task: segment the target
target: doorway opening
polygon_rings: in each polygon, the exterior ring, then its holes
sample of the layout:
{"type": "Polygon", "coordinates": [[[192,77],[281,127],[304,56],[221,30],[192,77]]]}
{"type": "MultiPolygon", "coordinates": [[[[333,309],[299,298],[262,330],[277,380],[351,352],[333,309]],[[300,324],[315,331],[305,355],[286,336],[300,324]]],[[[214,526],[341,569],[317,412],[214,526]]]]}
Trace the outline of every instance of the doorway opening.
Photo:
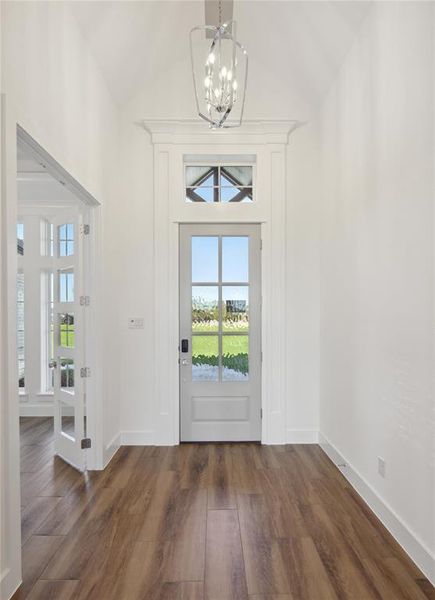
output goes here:
{"type": "Polygon", "coordinates": [[[260,225],[232,224],[182,224],[180,230],[180,441],[260,441],[261,437],[261,248],[260,225]]]}
{"type": "Polygon", "coordinates": [[[22,523],[22,544],[29,542],[32,535],[51,535],[56,519],[55,508],[73,485],[82,479],[87,468],[95,468],[95,448],[89,450],[95,429],[95,386],[90,378],[94,355],[90,324],[91,290],[93,286],[95,252],[93,230],[95,223],[94,207],[99,205],[25,132],[18,127],[17,146],[17,261],[16,288],[18,397],[20,428],[20,468],[22,523]]]}

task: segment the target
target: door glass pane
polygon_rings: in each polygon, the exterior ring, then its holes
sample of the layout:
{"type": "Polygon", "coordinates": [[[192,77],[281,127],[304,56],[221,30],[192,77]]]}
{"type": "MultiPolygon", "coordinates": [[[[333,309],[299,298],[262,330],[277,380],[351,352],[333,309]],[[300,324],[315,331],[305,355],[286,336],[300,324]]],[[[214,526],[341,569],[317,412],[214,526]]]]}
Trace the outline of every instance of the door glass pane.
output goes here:
{"type": "Polygon", "coordinates": [[[249,330],[249,317],[248,313],[249,305],[249,286],[223,286],[222,291],[222,327],[224,332],[242,332],[247,333],[249,330]]]}
{"type": "Polygon", "coordinates": [[[208,336],[201,335],[192,337],[192,381],[218,381],[219,371],[219,361],[218,336],[208,336]]]}
{"type": "Polygon", "coordinates": [[[74,360],[69,358],[60,358],[60,372],[61,380],[60,385],[63,390],[69,392],[74,393],[74,360]]]}
{"type": "Polygon", "coordinates": [[[249,350],[249,337],[246,335],[224,335],[222,338],[222,381],[244,381],[248,380],[249,368],[249,362],[248,358],[249,350]]]}
{"type": "Polygon", "coordinates": [[[63,270],[59,270],[58,274],[59,276],[59,302],[74,302],[74,274],[73,269],[65,269],[63,270]]]}
{"type": "Polygon", "coordinates": [[[74,439],[75,438],[74,415],[74,406],[64,402],[60,400],[60,411],[61,431],[65,434],[74,439]]]}
{"type": "Polygon", "coordinates": [[[219,323],[218,318],[218,286],[192,286],[192,332],[217,332],[219,323]]]}
{"type": "Polygon", "coordinates": [[[191,241],[192,259],[192,282],[218,282],[218,237],[202,236],[193,236],[191,241]]]}
{"type": "Polygon", "coordinates": [[[70,256],[74,254],[74,224],[63,224],[58,227],[59,253],[59,257],[70,256]]]}
{"type": "Polygon", "coordinates": [[[222,238],[222,282],[249,282],[249,237],[245,236],[241,237],[231,236],[226,236],[222,238]]]}
{"type": "Polygon", "coordinates": [[[74,323],[74,314],[70,313],[63,313],[58,315],[59,319],[59,331],[60,337],[59,344],[64,347],[73,348],[75,340],[74,323]]]}

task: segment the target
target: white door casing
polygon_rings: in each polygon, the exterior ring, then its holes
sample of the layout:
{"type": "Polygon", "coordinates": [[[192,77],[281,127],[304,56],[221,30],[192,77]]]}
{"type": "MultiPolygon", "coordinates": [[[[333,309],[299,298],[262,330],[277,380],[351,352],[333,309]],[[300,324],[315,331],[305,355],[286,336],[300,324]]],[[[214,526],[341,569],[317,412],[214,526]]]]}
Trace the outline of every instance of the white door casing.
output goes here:
{"type": "Polygon", "coordinates": [[[211,224],[180,225],[180,381],[181,441],[259,441],[261,437],[261,244],[259,225],[211,224]]]}

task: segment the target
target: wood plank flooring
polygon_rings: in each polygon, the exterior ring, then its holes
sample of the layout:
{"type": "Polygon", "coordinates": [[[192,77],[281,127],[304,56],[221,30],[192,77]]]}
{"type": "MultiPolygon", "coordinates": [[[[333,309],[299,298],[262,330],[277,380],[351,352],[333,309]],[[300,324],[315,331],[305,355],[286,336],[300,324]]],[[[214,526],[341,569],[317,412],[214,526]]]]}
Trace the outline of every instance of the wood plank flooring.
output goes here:
{"type": "Polygon", "coordinates": [[[23,584],[13,600],[265,600],[435,600],[435,590],[381,524],[318,446],[291,445],[270,447],[253,444],[184,444],[177,447],[122,447],[104,472],[79,473],[53,455],[53,435],[51,418],[21,418],[23,584]]]}

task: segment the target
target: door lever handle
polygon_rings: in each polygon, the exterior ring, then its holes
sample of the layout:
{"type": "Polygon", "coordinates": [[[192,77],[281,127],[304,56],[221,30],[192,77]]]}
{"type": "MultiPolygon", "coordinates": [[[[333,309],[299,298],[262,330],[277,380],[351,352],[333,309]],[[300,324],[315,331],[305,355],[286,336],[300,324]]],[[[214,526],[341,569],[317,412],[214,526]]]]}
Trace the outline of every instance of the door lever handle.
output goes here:
{"type": "Polygon", "coordinates": [[[182,367],[183,366],[187,366],[189,363],[187,359],[183,358],[181,362],[182,367]]]}

